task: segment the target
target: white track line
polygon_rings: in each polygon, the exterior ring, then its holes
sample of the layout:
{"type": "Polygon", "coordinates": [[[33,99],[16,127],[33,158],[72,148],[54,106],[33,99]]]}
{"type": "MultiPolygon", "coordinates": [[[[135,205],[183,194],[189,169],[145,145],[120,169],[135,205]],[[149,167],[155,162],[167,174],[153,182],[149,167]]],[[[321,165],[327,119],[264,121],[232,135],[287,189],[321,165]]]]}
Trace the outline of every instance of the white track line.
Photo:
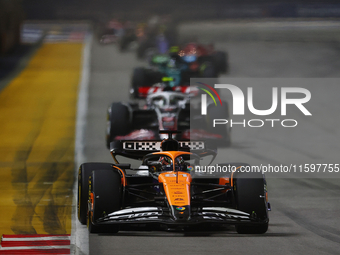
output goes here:
{"type": "Polygon", "coordinates": [[[84,46],[83,50],[82,63],[82,72],[81,79],[78,92],[77,115],[76,125],[75,158],[75,183],[73,189],[74,198],[73,199],[72,227],[71,236],[71,254],[80,255],[89,255],[89,236],[88,232],[87,227],[83,225],[78,221],[77,216],[77,204],[76,200],[77,192],[77,184],[78,168],[81,163],[85,162],[84,147],[85,130],[87,113],[88,109],[88,95],[90,72],[91,49],[93,37],[92,32],[89,32],[86,37],[84,46]]]}

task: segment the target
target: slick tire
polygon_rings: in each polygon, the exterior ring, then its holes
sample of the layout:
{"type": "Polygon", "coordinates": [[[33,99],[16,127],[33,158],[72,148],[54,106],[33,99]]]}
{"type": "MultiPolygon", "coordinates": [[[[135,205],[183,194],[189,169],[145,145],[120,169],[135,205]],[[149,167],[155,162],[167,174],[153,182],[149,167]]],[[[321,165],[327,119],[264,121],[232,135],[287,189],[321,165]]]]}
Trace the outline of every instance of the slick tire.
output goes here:
{"type": "MultiPolygon", "coordinates": [[[[131,84],[131,88],[130,93],[132,98],[135,99],[139,97],[138,90],[139,88],[147,85],[148,81],[148,76],[146,71],[145,68],[141,67],[137,68],[136,67],[133,71],[131,84]]],[[[151,86],[150,83],[149,85],[151,86]]]]}
{"type": "Polygon", "coordinates": [[[268,229],[268,224],[269,220],[268,215],[268,211],[266,199],[265,182],[263,175],[260,173],[247,173],[235,172],[234,181],[234,190],[236,205],[237,209],[255,216],[261,223],[254,224],[248,225],[236,225],[236,231],[240,234],[264,234],[268,229]]]}
{"type": "Polygon", "coordinates": [[[201,77],[204,78],[217,78],[218,74],[218,73],[215,67],[212,63],[208,62],[207,62],[203,64],[204,66],[202,71],[201,69],[201,77]]]}
{"type": "Polygon", "coordinates": [[[79,222],[85,225],[87,222],[87,216],[88,196],[88,184],[89,178],[93,171],[95,171],[99,169],[112,170],[112,164],[108,163],[84,163],[79,167],[78,176],[78,183],[77,204],[78,211],[77,213],[79,222]]]}
{"type": "Polygon", "coordinates": [[[218,51],[214,53],[213,58],[216,70],[219,72],[217,73],[227,73],[228,71],[228,57],[226,52],[220,51],[218,51]]]}
{"type": "Polygon", "coordinates": [[[109,170],[101,170],[93,171],[91,176],[89,179],[89,207],[93,206],[91,211],[88,207],[88,229],[90,233],[100,233],[104,232],[117,233],[119,230],[119,225],[109,224],[111,225],[96,225],[94,222],[100,218],[105,216],[120,209],[121,208],[122,190],[121,179],[121,175],[114,169],[109,170]]]}
{"type": "Polygon", "coordinates": [[[207,120],[208,129],[211,133],[218,134],[222,136],[222,139],[217,142],[218,147],[219,146],[226,147],[230,147],[231,145],[231,128],[229,124],[220,124],[213,127],[213,120],[216,119],[225,119],[229,120],[229,107],[227,102],[226,101],[222,101],[222,106],[218,101],[216,106],[213,102],[209,105],[208,105],[206,121],[207,120]]]}
{"type": "Polygon", "coordinates": [[[108,109],[107,116],[107,120],[106,141],[106,145],[109,150],[110,148],[110,144],[114,139],[116,136],[123,135],[127,135],[131,130],[130,112],[129,111],[128,106],[121,103],[112,103],[108,109]]]}

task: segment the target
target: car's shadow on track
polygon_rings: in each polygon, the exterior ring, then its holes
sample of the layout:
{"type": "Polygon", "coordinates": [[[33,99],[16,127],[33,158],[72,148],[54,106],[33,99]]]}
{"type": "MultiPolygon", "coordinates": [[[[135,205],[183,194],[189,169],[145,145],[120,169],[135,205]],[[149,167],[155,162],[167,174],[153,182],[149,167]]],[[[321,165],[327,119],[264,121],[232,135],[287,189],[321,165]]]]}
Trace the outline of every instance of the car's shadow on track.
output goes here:
{"type": "Polygon", "coordinates": [[[228,231],[218,232],[185,232],[181,233],[152,231],[148,232],[141,231],[139,232],[120,232],[116,234],[98,234],[101,236],[108,236],[135,237],[139,236],[148,237],[167,237],[165,238],[172,237],[176,237],[180,238],[187,237],[259,237],[257,238],[264,237],[290,237],[299,236],[299,234],[297,233],[270,233],[270,232],[263,234],[258,235],[256,234],[239,234],[234,231],[226,232],[228,231]]]}
{"type": "Polygon", "coordinates": [[[156,237],[154,236],[161,237],[242,237],[240,236],[247,237],[287,237],[298,236],[298,233],[290,233],[272,232],[268,231],[267,233],[258,235],[254,234],[238,234],[236,231],[234,226],[228,226],[224,227],[212,227],[208,228],[182,229],[179,228],[175,229],[152,229],[140,227],[124,229],[119,232],[114,234],[108,233],[98,234],[101,236],[122,236],[131,237],[135,236],[152,237],[156,237]]]}

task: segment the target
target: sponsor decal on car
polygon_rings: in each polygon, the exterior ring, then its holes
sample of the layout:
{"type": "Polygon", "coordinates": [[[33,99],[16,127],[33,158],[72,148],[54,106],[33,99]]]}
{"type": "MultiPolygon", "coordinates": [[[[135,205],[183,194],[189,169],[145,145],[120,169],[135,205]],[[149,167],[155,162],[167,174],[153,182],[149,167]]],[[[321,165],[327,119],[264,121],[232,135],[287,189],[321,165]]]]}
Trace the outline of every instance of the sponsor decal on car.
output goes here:
{"type": "Polygon", "coordinates": [[[194,170],[193,166],[189,166],[188,165],[187,170],[190,171],[194,170]]]}
{"type": "Polygon", "coordinates": [[[181,211],[183,211],[187,208],[183,207],[176,207],[176,210],[181,211]]]}
{"type": "MultiPolygon", "coordinates": [[[[127,141],[123,142],[123,149],[126,150],[139,150],[154,151],[161,150],[161,141],[127,141]]],[[[203,141],[179,141],[180,148],[181,147],[188,147],[192,150],[202,150],[206,147],[203,145],[205,145],[203,141]]]]}

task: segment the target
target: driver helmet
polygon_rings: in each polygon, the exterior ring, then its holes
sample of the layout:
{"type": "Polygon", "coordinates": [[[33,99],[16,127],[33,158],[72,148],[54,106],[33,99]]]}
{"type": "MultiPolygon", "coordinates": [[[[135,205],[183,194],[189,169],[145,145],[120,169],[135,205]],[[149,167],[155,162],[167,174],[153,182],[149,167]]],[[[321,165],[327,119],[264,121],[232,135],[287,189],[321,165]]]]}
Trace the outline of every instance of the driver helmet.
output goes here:
{"type": "Polygon", "coordinates": [[[173,163],[172,164],[172,159],[170,157],[162,156],[161,158],[160,156],[159,163],[160,161],[162,165],[162,169],[166,171],[172,171],[173,163]]]}
{"type": "Polygon", "coordinates": [[[180,156],[175,159],[175,164],[178,165],[183,165],[185,161],[184,160],[182,156],[180,156]]]}
{"type": "Polygon", "coordinates": [[[180,56],[182,56],[182,59],[187,63],[191,63],[196,61],[197,59],[197,48],[196,44],[192,43],[190,43],[180,52],[180,56]]]}
{"type": "Polygon", "coordinates": [[[175,166],[176,170],[181,171],[186,171],[186,165],[184,160],[182,156],[180,156],[176,158],[175,161],[175,166]]]}
{"type": "Polygon", "coordinates": [[[187,63],[191,63],[196,61],[197,60],[197,56],[192,54],[190,55],[185,55],[182,57],[185,62],[187,63]]]}

